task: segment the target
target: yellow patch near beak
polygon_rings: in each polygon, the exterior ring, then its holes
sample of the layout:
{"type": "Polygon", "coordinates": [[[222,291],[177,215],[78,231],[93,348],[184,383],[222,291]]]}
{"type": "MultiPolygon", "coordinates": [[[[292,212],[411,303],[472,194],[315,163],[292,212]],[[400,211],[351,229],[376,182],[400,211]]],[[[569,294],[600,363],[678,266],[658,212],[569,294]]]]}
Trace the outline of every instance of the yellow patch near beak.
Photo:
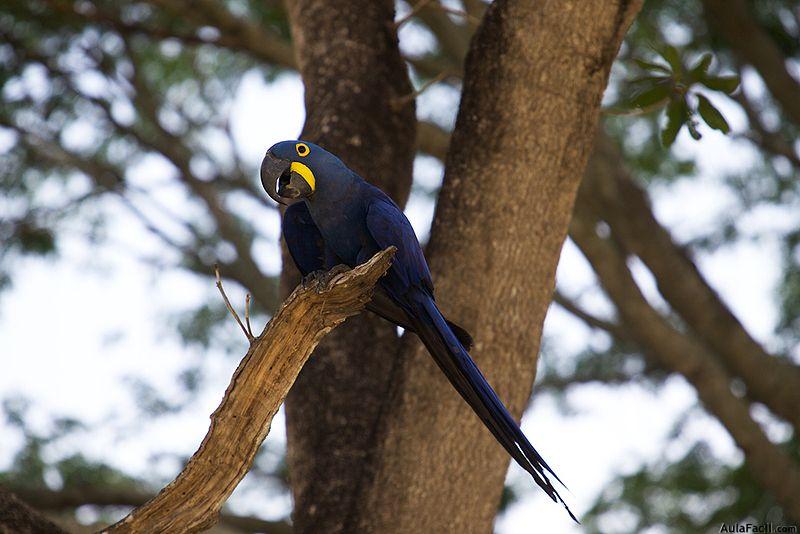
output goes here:
{"type": "Polygon", "coordinates": [[[303,177],[310,187],[313,193],[315,189],[315,177],[313,173],[308,166],[302,163],[298,162],[292,162],[290,168],[291,171],[296,173],[303,177]]]}

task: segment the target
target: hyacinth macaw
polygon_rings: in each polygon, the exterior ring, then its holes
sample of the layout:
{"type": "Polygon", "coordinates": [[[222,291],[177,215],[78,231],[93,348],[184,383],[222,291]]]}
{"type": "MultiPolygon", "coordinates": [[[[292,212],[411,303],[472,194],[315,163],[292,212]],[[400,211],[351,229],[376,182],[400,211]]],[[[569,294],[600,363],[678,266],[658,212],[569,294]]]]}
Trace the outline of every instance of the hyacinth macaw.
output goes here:
{"type": "Polygon", "coordinates": [[[282,204],[293,201],[286,209],[283,220],[283,233],[289,252],[302,275],[344,264],[352,268],[368,260],[376,253],[390,246],[397,248],[391,267],[379,281],[368,308],[391,322],[417,334],[444,374],[497,440],[553,501],[562,503],[572,518],[577,520],[550,481],[547,473],[561,481],[531,444],[468,354],[473,340],[465,330],[446,320],[436,305],[432,280],[422,249],[410,223],[402,211],[383,191],[367,182],[331,153],[313,143],[302,141],[283,141],[274,145],[267,151],[261,166],[262,185],[272,199],[282,204]]]}

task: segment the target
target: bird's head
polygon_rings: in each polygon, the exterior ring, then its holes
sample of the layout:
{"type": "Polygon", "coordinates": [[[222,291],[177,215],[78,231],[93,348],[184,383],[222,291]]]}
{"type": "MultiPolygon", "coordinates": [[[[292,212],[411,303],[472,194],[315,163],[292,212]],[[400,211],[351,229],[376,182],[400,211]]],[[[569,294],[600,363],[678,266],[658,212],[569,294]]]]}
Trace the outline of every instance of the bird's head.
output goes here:
{"type": "Polygon", "coordinates": [[[322,181],[340,168],[347,169],[341,161],[329,152],[315,144],[305,141],[294,140],[276,143],[267,152],[262,162],[260,170],[262,185],[271,198],[280,204],[286,204],[286,200],[304,199],[312,197],[322,181]]]}

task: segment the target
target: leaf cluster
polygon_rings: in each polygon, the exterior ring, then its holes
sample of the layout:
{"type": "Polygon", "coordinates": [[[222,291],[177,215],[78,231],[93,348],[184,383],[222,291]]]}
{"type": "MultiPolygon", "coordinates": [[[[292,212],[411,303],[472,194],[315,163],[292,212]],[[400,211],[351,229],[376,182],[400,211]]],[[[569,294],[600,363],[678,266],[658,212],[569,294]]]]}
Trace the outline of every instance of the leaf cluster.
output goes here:
{"type": "Polygon", "coordinates": [[[623,113],[646,113],[663,110],[666,120],[661,131],[661,141],[665,147],[671,146],[682,128],[686,127],[693,139],[700,140],[703,136],[698,129],[698,116],[711,128],[726,134],[730,133],[730,126],[723,115],[699,89],[703,88],[731,95],[736,91],[740,83],[739,75],[724,75],[711,73],[710,69],[713,59],[713,54],[705,53],[689,64],[685,55],[672,45],[663,45],[656,48],[658,58],[653,60],[633,59],[642,75],[625,83],[622,97],[614,108],[623,113]]]}

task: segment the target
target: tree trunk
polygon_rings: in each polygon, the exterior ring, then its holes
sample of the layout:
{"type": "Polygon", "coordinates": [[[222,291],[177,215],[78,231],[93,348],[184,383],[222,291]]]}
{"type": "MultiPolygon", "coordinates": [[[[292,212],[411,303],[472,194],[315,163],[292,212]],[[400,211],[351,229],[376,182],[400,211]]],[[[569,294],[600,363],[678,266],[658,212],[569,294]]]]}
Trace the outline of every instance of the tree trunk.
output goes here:
{"type": "MultiPolygon", "coordinates": [[[[290,3],[289,12],[299,69],[305,84],[306,123],[301,137],[317,143],[341,157],[351,168],[387,192],[402,206],[409,194],[415,142],[415,112],[412,100],[399,107],[394,102],[412,92],[405,64],[400,55],[394,25],[394,3],[390,0],[299,0],[290,3]]],[[[294,502],[294,525],[297,533],[342,532],[356,493],[369,470],[369,456],[374,447],[375,426],[386,395],[398,343],[395,327],[369,313],[350,320],[332,335],[326,337],[302,371],[287,400],[288,459],[294,502]]],[[[292,286],[297,276],[290,258],[284,252],[283,288],[292,286]]]]}
{"type": "MultiPolygon", "coordinates": [[[[557,262],[570,220],[573,202],[592,144],[602,92],[622,37],[641,3],[593,0],[574,5],[556,1],[532,3],[498,1],[491,5],[474,38],[467,58],[462,101],[447,161],[446,174],[427,251],[444,312],[471,330],[477,342],[473,355],[513,414],[520,416],[531,393],[543,320],[551,299],[557,262]]],[[[446,381],[415,338],[405,338],[400,371],[392,380],[391,400],[381,422],[375,476],[363,487],[349,531],[384,533],[427,532],[490,532],[510,458],[446,381]]]]}

